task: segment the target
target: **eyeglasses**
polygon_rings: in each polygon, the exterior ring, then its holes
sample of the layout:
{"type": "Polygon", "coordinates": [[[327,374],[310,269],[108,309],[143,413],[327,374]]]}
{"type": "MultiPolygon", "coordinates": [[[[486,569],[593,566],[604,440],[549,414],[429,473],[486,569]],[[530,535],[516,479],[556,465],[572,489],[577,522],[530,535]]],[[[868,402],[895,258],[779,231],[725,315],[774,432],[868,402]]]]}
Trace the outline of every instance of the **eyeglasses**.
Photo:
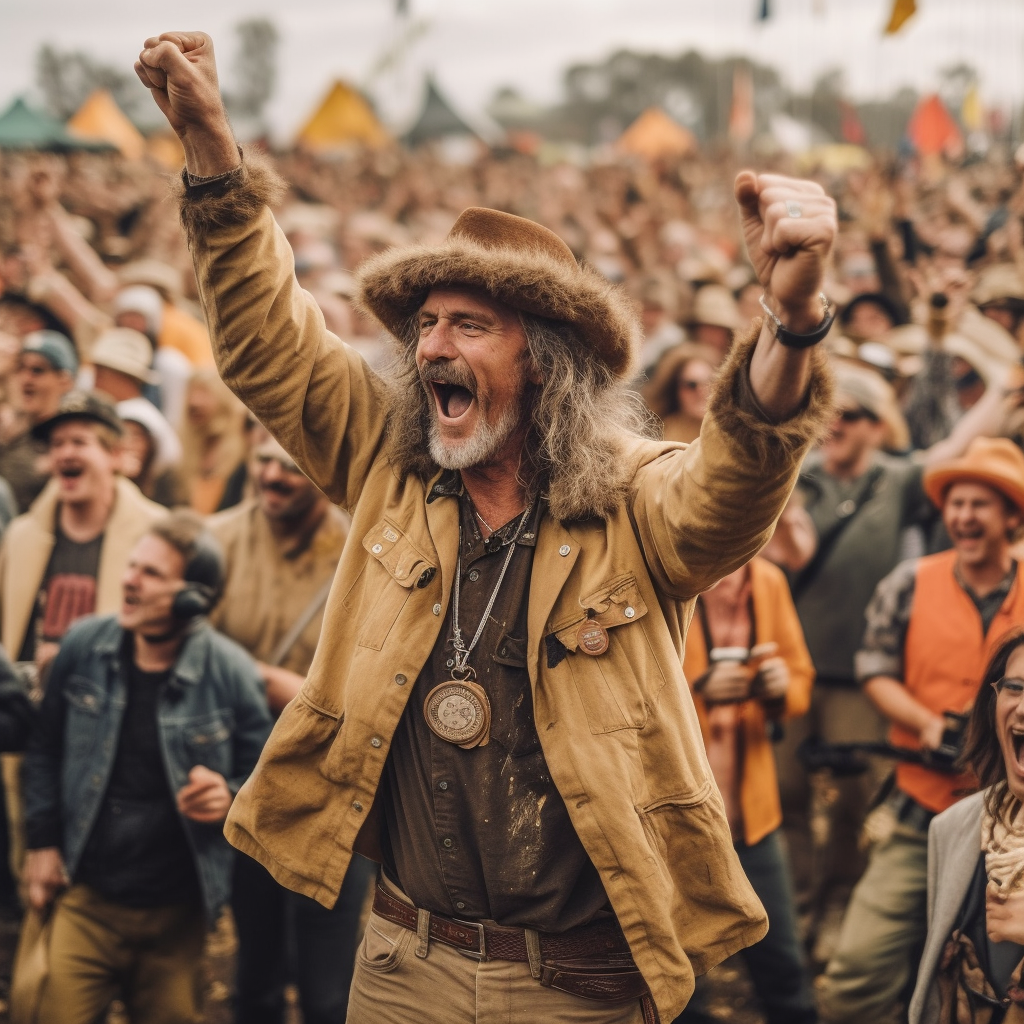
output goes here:
{"type": "Polygon", "coordinates": [[[856,409],[843,409],[838,413],[838,417],[842,422],[852,424],[867,418],[873,422],[878,422],[878,417],[864,408],[858,408],[856,409]]]}
{"type": "Polygon", "coordinates": [[[996,681],[991,684],[999,697],[1004,697],[1015,702],[1019,701],[1024,695],[1024,680],[1017,678],[1005,677],[996,681]]]}

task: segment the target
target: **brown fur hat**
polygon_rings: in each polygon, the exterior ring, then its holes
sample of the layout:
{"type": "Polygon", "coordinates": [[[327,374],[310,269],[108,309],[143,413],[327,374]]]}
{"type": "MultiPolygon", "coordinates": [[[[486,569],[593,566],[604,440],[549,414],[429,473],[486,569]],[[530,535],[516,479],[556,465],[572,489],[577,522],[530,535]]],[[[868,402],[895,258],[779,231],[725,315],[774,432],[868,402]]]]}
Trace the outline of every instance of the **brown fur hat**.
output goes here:
{"type": "Polygon", "coordinates": [[[432,287],[467,287],[481,289],[500,302],[533,315],[571,324],[617,376],[624,379],[631,375],[642,339],[642,329],[632,300],[593,269],[578,264],[570,249],[555,233],[530,220],[491,209],[469,208],[460,215],[443,245],[394,248],[370,258],[356,271],[360,303],[391,333],[400,338],[403,326],[419,310],[432,287]]]}

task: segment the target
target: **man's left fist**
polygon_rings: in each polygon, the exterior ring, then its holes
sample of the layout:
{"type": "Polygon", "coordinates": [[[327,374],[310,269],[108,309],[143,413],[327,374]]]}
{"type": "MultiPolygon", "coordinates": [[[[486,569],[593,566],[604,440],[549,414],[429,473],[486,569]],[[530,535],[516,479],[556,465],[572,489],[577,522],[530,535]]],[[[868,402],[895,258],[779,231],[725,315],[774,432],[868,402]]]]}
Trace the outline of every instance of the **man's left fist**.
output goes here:
{"type": "Polygon", "coordinates": [[[788,329],[797,333],[808,333],[818,326],[823,316],[820,293],[826,265],[837,231],[836,204],[817,183],[773,174],[759,174],[745,169],[736,178],[734,188],[749,258],[766,293],[766,301],[788,329]]]}

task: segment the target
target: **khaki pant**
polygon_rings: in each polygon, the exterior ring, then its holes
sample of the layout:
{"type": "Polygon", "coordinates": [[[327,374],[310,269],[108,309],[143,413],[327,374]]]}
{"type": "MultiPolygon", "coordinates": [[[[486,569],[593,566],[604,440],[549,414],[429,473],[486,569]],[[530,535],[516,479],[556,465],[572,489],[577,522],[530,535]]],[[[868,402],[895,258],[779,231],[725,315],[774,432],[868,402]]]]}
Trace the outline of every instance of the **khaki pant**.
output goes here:
{"type": "Polygon", "coordinates": [[[926,933],[927,859],[927,834],[898,831],[872,848],[867,870],[854,891],[844,919],[837,947],[819,984],[822,1019],[835,1024],[891,1024],[906,1019],[904,1003],[917,966],[926,933]]]}
{"type": "Polygon", "coordinates": [[[613,1003],[581,998],[542,985],[531,976],[529,964],[498,960],[480,963],[435,940],[429,943],[424,957],[416,934],[373,913],[357,953],[346,1024],[554,1024],[642,1024],[639,1001],[613,1003]]]}
{"type": "Polygon", "coordinates": [[[818,773],[813,781],[797,758],[796,749],[807,736],[816,736],[829,743],[882,741],[887,723],[860,689],[829,685],[815,686],[809,713],[801,718],[787,722],[784,740],[776,748],[776,754],[784,830],[801,923],[812,945],[819,923],[833,911],[840,913],[868,860],[858,842],[870,801],[891,769],[891,764],[876,759],[868,772],[854,777],[834,778],[828,773],[818,773]]]}
{"type": "Polygon", "coordinates": [[[194,1024],[199,1021],[200,966],[205,936],[203,913],[199,906],[180,906],[150,909],[128,908],[108,902],[84,885],[73,885],[59,901],[54,912],[49,956],[50,966],[42,997],[37,1024],[95,1024],[115,997],[123,998],[130,1024],[194,1024]]]}

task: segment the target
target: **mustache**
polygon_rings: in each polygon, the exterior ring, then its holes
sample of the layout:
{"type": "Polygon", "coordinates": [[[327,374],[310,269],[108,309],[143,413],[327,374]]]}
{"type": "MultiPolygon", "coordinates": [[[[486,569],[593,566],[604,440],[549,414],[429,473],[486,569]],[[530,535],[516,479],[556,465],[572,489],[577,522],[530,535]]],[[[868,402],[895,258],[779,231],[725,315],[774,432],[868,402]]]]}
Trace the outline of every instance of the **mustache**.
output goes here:
{"type": "Polygon", "coordinates": [[[260,484],[260,490],[265,491],[269,491],[284,496],[288,496],[292,494],[295,489],[290,486],[280,481],[272,481],[268,483],[260,484]]]}
{"type": "Polygon", "coordinates": [[[419,380],[429,392],[431,383],[440,383],[462,387],[476,395],[476,384],[475,375],[467,368],[451,362],[446,361],[426,364],[418,370],[419,380]]]}

